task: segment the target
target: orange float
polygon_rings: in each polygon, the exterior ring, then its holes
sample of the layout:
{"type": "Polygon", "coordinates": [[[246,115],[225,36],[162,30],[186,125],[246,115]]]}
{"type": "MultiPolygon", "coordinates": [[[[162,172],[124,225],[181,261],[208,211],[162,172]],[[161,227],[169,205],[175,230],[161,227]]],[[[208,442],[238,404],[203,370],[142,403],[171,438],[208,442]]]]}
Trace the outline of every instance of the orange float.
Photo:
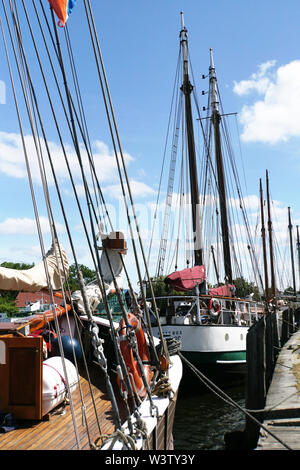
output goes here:
{"type": "Polygon", "coordinates": [[[29,324],[30,326],[30,332],[31,334],[37,330],[44,328],[49,323],[54,320],[55,316],[59,318],[67,313],[66,312],[71,310],[71,306],[67,304],[65,310],[65,308],[61,306],[55,308],[55,313],[54,315],[53,309],[34,315],[34,318],[30,320],[29,324]]]}
{"type": "MultiPolygon", "coordinates": [[[[127,327],[124,319],[122,319],[120,323],[120,329],[119,333],[120,339],[120,347],[129,375],[134,392],[141,398],[146,395],[146,390],[138,363],[134,358],[132,349],[127,338],[127,327]]],[[[150,356],[148,347],[143,329],[141,325],[141,321],[133,313],[128,313],[128,323],[135,331],[137,342],[139,356],[142,362],[145,376],[147,383],[150,384],[153,374],[150,364],[150,356]]]]}

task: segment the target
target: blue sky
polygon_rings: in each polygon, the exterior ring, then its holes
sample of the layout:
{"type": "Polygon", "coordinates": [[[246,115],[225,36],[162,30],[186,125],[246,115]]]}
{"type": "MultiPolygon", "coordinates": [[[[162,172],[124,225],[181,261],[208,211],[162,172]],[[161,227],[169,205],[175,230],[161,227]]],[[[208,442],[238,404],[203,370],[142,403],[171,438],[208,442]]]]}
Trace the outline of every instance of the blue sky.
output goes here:
{"type": "MultiPolygon", "coordinates": [[[[123,148],[127,158],[129,176],[132,181],[135,200],[140,205],[155,201],[161,167],[179,46],[180,11],[184,11],[185,23],[189,33],[189,48],[198,91],[207,88],[207,80],[201,80],[202,74],[207,74],[209,63],[209,49],[213,48],[218,81],[225,111],[238,113],[238,119],[247,184],[243,195],[258,196],[259,178],[265,178],[265,170],[269,170],[272,197],[279,225],[283,232],[278,237],[283,244],[287,221],[287,206],[291,206],[294,225],[300,224],[299,192],[300,168],[300,55],[299,4],[295,1],[263,0],[242,1],[234,0],[209,2],[169,0],[145,2],[138,0],[113,0],[109,2],[94,0],[92,4],[123,148]]],[[[23,163],[14,156],[19,132],[4,54],[2,39],[0,45],[1,62],[0,75],[1,84],[0,109],[0,195],[1,199],[0,234],[0,261],[38,261],[40,253],[34,229],[34,216],[23,163]]],[[[81,0],[77,0],[77,4],[68,21],[68,25],[86,109],[91,139],[99,159],[100,180],[109,204],[116,205],[117,177],[113,163],[112,149],[102,107],[99,86],[81,0]]],[[[46,99],[41,96],[41,104],[49,125],[48,137],[55,155],[58,139],[46,107],[46,99]]],[[[64,184],[64,168],[60,175],[67,207],[71,206],[67,188],[64,184]]],[[[79,221],[72,215],[75,238],[80,239],[79,221]]],[[[87,264],[89,260],[81,244],[81,261],[87,264]]],[[[24,35],[25,50],[32,52],[30,44],[24,35]]],[[[30,2],[26,2],[34,25],[35,21],[30,2]]],[[[30,135],[28,123],[24,122],[25,134],[30,135]]],[[[37,72],[34,76],[37,87],[40,79],[37,72]]],[[[201,107],[207,98],[199,96],[201,107]]],[[[66,142],[71,145],[65,128],[66,142]]],[[[41,216],[46,217],[45,209],[41,209],[41,216]]],[[[66,235],[61,225],[62,240],[66,235]]],[[[3,10],[1,6],[1,18],[4,23],[3,10]]],[[[20,3],[20,16],[24,15],[20,3]]],[[[37,193],[39,198],[40,188],[37,184],[37,193]]]]}

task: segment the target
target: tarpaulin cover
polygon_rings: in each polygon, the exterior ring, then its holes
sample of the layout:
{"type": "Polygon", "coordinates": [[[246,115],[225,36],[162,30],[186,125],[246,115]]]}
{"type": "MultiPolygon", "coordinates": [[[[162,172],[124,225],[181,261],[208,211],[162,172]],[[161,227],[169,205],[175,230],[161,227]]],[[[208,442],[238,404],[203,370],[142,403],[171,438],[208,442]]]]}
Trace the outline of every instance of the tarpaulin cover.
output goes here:
{"type": "Polygon", "coordinates": [[[209,290],[209,294],[215,296],[221,296],[230,297],[235,289],[236,288],[232,285],[222,285],[224,286],[219,286],[211,289],[209,290]]]}
{"type": "Polygon", "coordinates": [[[205,280],[205,266],[201,265],[202,266],[196,266],[179,271],[174,272],[165,278],[165,283],[170,285],[174,290],[181,291],[193,290],[197,284],[202,284],[205,280]]]}

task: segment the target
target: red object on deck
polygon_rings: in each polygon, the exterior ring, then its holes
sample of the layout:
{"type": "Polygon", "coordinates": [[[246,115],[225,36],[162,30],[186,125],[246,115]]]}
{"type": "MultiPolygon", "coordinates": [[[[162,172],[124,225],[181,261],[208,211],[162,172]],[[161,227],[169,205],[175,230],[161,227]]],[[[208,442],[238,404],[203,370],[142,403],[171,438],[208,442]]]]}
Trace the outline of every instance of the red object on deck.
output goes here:
{"type": "Polygon", "coordinates": [[[181,291],[186,291],[193,290],[197,284],[202,284],[205,280],[205,266],[201,265],[202,266],[196,266],[179,271],[174,272],[165,278],[165,283],[170,285],[174,290],[181,291]]]}
{"type": "Polygon", "coordinates": [[[59,318],[66,314],[66,312],[71,310],[71,306],[67,304],[65,309],[64,307],[60,306],[55,308],[55,313],[54,315],[53,309],[51,309],[45,312],[34,315],[34,318],[30,320],[30,333],[31,333],[37,330],[45,327],[50,322],[54,320],[56,314],[57,318],[59,318]]]}
{"type": "Polygon", "coordinates": [[[218,296],[231,297],[234,289],[234,286],[232,285],[222,285],[224,286],[220,286],[210,289],[209,291],[209,295],[218,296]]]}

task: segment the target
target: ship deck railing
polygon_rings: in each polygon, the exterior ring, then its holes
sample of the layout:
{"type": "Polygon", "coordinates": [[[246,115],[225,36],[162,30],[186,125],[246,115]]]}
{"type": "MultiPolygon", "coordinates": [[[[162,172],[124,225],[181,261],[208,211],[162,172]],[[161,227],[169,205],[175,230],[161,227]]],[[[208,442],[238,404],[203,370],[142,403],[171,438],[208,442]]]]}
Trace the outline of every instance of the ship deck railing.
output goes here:
{"type": "MultiPolygon", "coordinates": [[[[211,317],[208,304],[211,299],[217,299],[220,303],[221,308],[219,316],[214,322],[216,324],[226,324],[229,322],[224,319],[225,314],[231,316],[232,320],[232,323],[240,325],[251,325],[254,321],[258,321],[265,312],[265,307],[263,302],[250,300],[251,299],[241,299],[237,297],[221,297],[205,295],[190,295],[186,296],[176,295],[170,296],[160,296],[156,297],[156,301],[167,300],[166,310],[170,309],[171,305],[174,304],[174,310],[172,316],[181,317],[183,325],[184,324],[196,323],[192,318],[196,315],[192,315],[198,307],[198,315],[201,319],[201,323],[207,323],[207,319],[211,317]]],[[[152,299],[145,299],[150,302],[152,299]]]]}

